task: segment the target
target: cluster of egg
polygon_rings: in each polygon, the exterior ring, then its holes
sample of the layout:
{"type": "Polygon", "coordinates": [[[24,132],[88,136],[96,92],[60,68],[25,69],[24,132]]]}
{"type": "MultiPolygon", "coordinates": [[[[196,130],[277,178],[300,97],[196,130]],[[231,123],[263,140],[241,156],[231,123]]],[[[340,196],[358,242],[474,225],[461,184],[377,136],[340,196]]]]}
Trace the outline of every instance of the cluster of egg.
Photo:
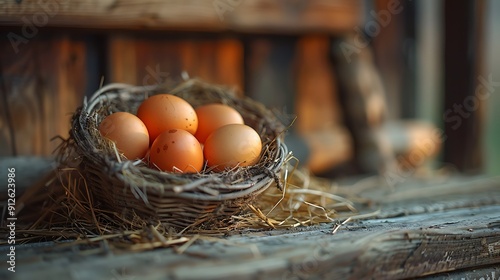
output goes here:
{"type": "Polygon", "coordinates": [[[160,94],[149,97],[139,107],[136,115],[126,112],[116,112],[106,117],[99,125],[100,134],[114,142],[119,152],[123,153],[128,159],[148,159],[149,164],[164,171],[171,172],[194,173],[202,171],[206,163],[211,170],[222,171],[236,167],[253,165],[258,161],[262,147],[260,136],[254,129],[244,124],[244,120],[238,111],[227,105],[216,103],[208,104],[193,108],[188,102],[181,98],[170,94],[160,94]]]}

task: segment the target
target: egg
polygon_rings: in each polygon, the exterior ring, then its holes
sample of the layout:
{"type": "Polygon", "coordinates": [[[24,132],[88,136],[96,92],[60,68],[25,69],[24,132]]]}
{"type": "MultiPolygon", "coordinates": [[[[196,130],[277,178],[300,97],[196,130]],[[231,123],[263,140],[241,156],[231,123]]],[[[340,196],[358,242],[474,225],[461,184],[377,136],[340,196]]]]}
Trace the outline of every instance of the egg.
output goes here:
{"type": "Polygon", "coordinates": [[[150,141],[148,131],[144,123],[136,116],[127,112],[116,112],[104,118],[99,126],[99,131],[102,136],[114,141],[119,152],[123,153],[128,159],[134,159],[143,158],[146,154],[148,150],[150,141]]]}
{"type": "Polygon", "coordinates": [[[198,118],[198,128],[195,134],[195,136],[200,143],[204,143],[206,139],[212,132],[221,127],[225,125],[232,124],[244,124],[244,120],[239,112],[233,108],[227,105],[215,103],[198,106],[195,110],[198,118]]]}
{"type": "Polygon", "coordinates": [[[158,94],[150,97],[142,102],[137,111],[137,115],[144,123],[149,131],[150,141],[153,142],[159,134],[167,130],[178,129],[182,129],[194,135],[196,132],[198,125],[198,118],[194,109],[188,102],[181,98],[170,94],[158,94]]]}
{"type": "Polygon", "coordinates": [[[262,148],[262,143],[259,134],[252,128],[243,124],[229,124],[219,128],[209,135],[205,142],[203,151],[207,166],[216,171],[222,171],[226,169],[231,169],[237,166],[249,166],[258,162],[262,148]]]}
{"type": "Polygon", "coordinates": [[[178,129],[170,129],[159,134],[152,144],[150,150],[150,164],[155,166],[164,171],[171,172],[194,173],[201,171],[204,163],[203,152],[200,144],[192,134],[184,130],[178,129]]]}

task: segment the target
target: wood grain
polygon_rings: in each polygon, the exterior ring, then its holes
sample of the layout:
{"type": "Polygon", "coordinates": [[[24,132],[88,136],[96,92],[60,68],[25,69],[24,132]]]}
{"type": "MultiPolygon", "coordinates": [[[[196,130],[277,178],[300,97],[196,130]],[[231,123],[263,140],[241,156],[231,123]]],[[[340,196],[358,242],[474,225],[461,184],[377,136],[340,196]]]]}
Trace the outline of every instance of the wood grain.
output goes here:
{"type": "Polygon", "coordinates": [[[243,88],[243,46],[240,41],[232,38],[215,38],[211,39],[203,38],[184,38],[170,39],[162,37],[144,37],[138,36],[110,35],[108,42],[108,77],[107,82],[117,82],[138,85],[149,85],[161,83],[174,83],[181,80],[182,72],[186,72],[191,77],[197,77],[209,82],[238,88],[241,92],[243,88]]]}
{"type": "Polygon", "coordinates": [[[241,32],[286,32],[290,33],[307,32],[344,32],[351,29],[359,23],[361,10],[361,1],[346,0],[276,1],[255,0],[251,1],[239,0],[199,0],[181,1],[177,0],[159,1],[116,0],[96,1],[92,0],[62,1],[51,0],[45,1],[26,0],[22,1],[4,1],[0,7],[0,25],[24,25],[23,19],[32,22],[35,16],[39,26],[69,27],[107,29],[142,29],[216,31],[231,30],[241,32]]]}
{"type": "MultiPolygon", "coordinates": [[[[52,242],[20,245],[16,245],[17,272],[13,274],[5,269],[6,263],[0,265],[0,279],[32,279],[36,276],[45,279],[219,279],[224,278],[253,279],[257,278],[294,279],[403,279],[448,273],[452,275],[484,275],[495,272],[500,263],[500,180],[496,177],[452,177],[427,180],[410,180],[392,190],[381,188],[379,183],[372,182],[372,188],[368,189],[361,184],[337,188],[338,193],[363,190],[365,196],[374,200],[374,206],[382,209],[378,217],[350,222],[341,227],[336,234],[332,234],[334,223],[280,230],[247,230],[228,232],[223,236],[202,236],[180,255],[170,248],[135,253],[112,250],[105,243],[76,245],[52,242]]],[[[15,158],[8,161],[0,161],[0,166],[16,165],[16,175],[27,177],[36,175],[27,160],[15,158]]],[[[5,254],[10,249],[6,246],[0,246],[0,253],[5,254]]],[[[39,161],[41,167],[46,166],[46,161],[39,161]]],[[[360,208],[361,213],[373,210],[360,208]]]]}
{"type": "Polygon", "coordinates": [[[486,206],[481,208],[456,210],[404,217],[362,221],[349,223],[334,235],[330,234],[333,224],[287,231],[249,232],[219,239],[201,239],[186,250],[184,254],[176,254],[172,249],[166,249],[137,253],[115,252],[107,251],[105,246],[91,247],[83,246],[79,248],[42,243],[36,246],[17,246],[16,253],[18,263],[22,263],[15,275],[2,268],[0,275],[5,279],[31,279],[36,276],[54,279],[194,279],[218,279],[230,277],[240,279],[270,278],[281,279],[403,279],[454,271],[489,266],[493,268],[500,263],[500,236],[499,232],[500,206],[486,206]]]}
{"type": "Polygon", "coordinates": [[[330,50],[331,44],[329,36],[318,36],[311,35],[304,36],[298,41],[296,55],[294,63],[295,68],[297,93],[296,100],[296,112],[299,117],[296,122],[296,126],[299,132],[303,133],[313,131],[318,131],[338,126],[342,123],[342,117],[343,113],[338,98],[338,86],[334,70],[334,66],[330,58],[330,50]]]}
{"type": "Polygon", "coordinates": [[[350,132],[344,127],[343,120],[344,113],[340,104],[338,93],[338,86],[334,69],[335,65],[331,62],[330,55],[331,41],[329,36],[319,35],[308,35],[300,38],[297,44],[297,49],[294,62],[295,72],[295,85],[297,93],[295,97],[295,109],[298,117],[295,123],[298,134],[304,137],[310,148],[311,154],[306,166],[315,174],[324,173],[352,160],[353,154],[352,140],[350,132]]]}
{"type": "Polygon", "coordinates": [[[486,3],[482,1],[463,1],[458,7],[456,2],[444,1],[444,46],[442,54],[444,58],[444,75],[443,124],[447,142],[444,148],[443,161],[454,165],[459,170],[463,172],[479,172],[484,166],[484,159],[485,151],[483,146],[484,128],[484,118],[485,104],[489,100],[483,96],[488,91],[480,81],[485,79],[485,59],[483,54],[485,41],[484,31],[485,21],[482,15],[486,13],[486,3]]]}
{"type": "MultiPolygon", "coordinates": [[[[72,113],[82,102],[86,87],[86,65],[85,58],[86,46],[84,41],[63,36],[40,38],[30,41],[16,53],[9,42],[0,40],[0,50],[1,70],[7,102],[2,107],[10,111],[17,155],[50,155],[58,144],[56,141],[50,141],[54,136],[68,137],[69,121],[72,113]]],[[[8,139],[7,123],[0,128],[2,137],[6,139],[7,144],[0,147],[0,155],[11,155],[13,144],[8,139]]]]}

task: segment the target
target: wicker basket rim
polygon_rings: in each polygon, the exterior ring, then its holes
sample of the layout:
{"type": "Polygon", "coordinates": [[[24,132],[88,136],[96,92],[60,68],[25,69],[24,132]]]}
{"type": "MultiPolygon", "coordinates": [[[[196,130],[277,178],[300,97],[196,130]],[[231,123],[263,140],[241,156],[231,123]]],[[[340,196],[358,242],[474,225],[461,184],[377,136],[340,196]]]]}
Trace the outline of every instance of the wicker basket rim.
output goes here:
{"type": "MultiPolygon", "coordinates": [[[[249,177],[247,181],[229,184],[225,183],[213,174],[196,174],[194,179],[191,174],[174,174],[145,167],[135,167],[130,161],[122,162],[115,160],[102,160],[103,156],[98,153],[88,155],[91,159],[105,165],[109,172],[115,174],[118,179],[130,188],[130,192],[137,198],[142,198],[146,203],[148,195],[155,193],[159,195],[169,194],[180,198],[213,201],[229,200],[257,194],[265,190],[272,180],[278,181],[277,175],[289,155],[287,148],[280,136],[275,138],[275,144],[277,150],[274,154],[274,158],[270,159],[265,171],[249,177]],[[124,170],[134,169],[139,173],[143,173],[160,178],[162,180],[140,180],[140,182],[126,178],[124,170]],[[166,182],[173,179],[175,182],[166,182]]],[[[85,140],[92,143],[92,135],[84,128],[90,117],[96,108],[111,99],[116,98],[127,101],[137,94],[153,93],[158,90],[163,90],[162,85],[144,86],[137,86],[120,83],[114,83],[103,86],[92,95],[89,100],[85,100],[81,110],[74,115],[73,125],[80,128],[72,131],[85,140]]],[[[196,86],[211,87],[212,85],[196,79],[191,79],[176,87],[173,91],[196,86]]],[[[78,146],[83,145],[76,140],[78,146]]],[[[80,147],[83,151],[87,147],[80,147]]]]}

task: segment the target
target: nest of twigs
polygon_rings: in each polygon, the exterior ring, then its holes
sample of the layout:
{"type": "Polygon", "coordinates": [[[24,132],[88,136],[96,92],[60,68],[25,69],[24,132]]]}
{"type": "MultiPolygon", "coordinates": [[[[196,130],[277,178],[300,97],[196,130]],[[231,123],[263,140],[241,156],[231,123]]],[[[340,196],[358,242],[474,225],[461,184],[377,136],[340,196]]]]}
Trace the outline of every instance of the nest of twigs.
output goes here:
{"type": "Polygon", "coordinates": [[[61,152],[61,161],[79,161],[76,165],[72,163],[82,174],[86,180],[86,184],[94,199],[94,207],[118,213],[122,216],[129,218],[137,216],[180,229],[195,227],[209,227],[215,223],[226,222],[274,182],[279,182],[279,173],[288,154],[287,149],[282,140],[285,128],[275,115],[264,106],[248,98],[241,98],[227,88],[192,79],[183,82],[172,88],[161,86],[133,86],[118,84],[107,85],[98,90],[85,105],[73,115],[70,140],[61,152]],[[198,173],[184,173],[164,172],[150,167],[145,160],[129,161],[119,154],[112,142],[102,137],[98,130],[98,126],[105,117],[115,112],[122,111],[136,113],[138,107],[147,97],[161,93],[168,93],[181,97],[195,107],[210,103],[222,103],[235,108],[242,116],[245,122],[259,133],[263,143],[263,149],[257,164],[247,167],[239,167],[223,172],[216,172],[206,169],[198,173]]]}
{"type": "Polygon", "coordinates": [[[24,236],[23,241],[76,239],[82,242],[95,242],[113,240],[115,245],[130,250],[141,250],[159,247],[172,246],[194,240],[185,237],[199,234],[221,234],[233,230],[256,230],[268,228],[286,228],[315,225],[321,223],[333,223],[338,226],[339,219],[352,219],[357,212],[351,199],[358,199],[355,193],[344,193],[350,200],[338,195],[337,184],[311,176],[306,171],[297,169],[297,161],[283,142],[285,128],[272,111],[252,99],[239,97],[230,89],[196,80],[188,80],[173,86],[153,86],[141,87],[119,84],[114,84],[103,87],[74,114],[69,138],[64,140],[56,151],[58,165],[56,170],[22,196],[19,201],[20,220],[24,221],[18,232],[24,236]],[[240,112],[246,124],[254,128],[261,136],[263,147],[259,162],[253,166],[236,168],[225,172],[216,172],[206,169],[196,174],[169,173],[153,169],[143,160],[131,161],[122,156],[111,142],[99,134],[98,125],[103,118],[116,111],[135,112],[142,101],[149,96],[165,92],[180,96],[194,106],[215,102],[227,104],[240,112]]]}

